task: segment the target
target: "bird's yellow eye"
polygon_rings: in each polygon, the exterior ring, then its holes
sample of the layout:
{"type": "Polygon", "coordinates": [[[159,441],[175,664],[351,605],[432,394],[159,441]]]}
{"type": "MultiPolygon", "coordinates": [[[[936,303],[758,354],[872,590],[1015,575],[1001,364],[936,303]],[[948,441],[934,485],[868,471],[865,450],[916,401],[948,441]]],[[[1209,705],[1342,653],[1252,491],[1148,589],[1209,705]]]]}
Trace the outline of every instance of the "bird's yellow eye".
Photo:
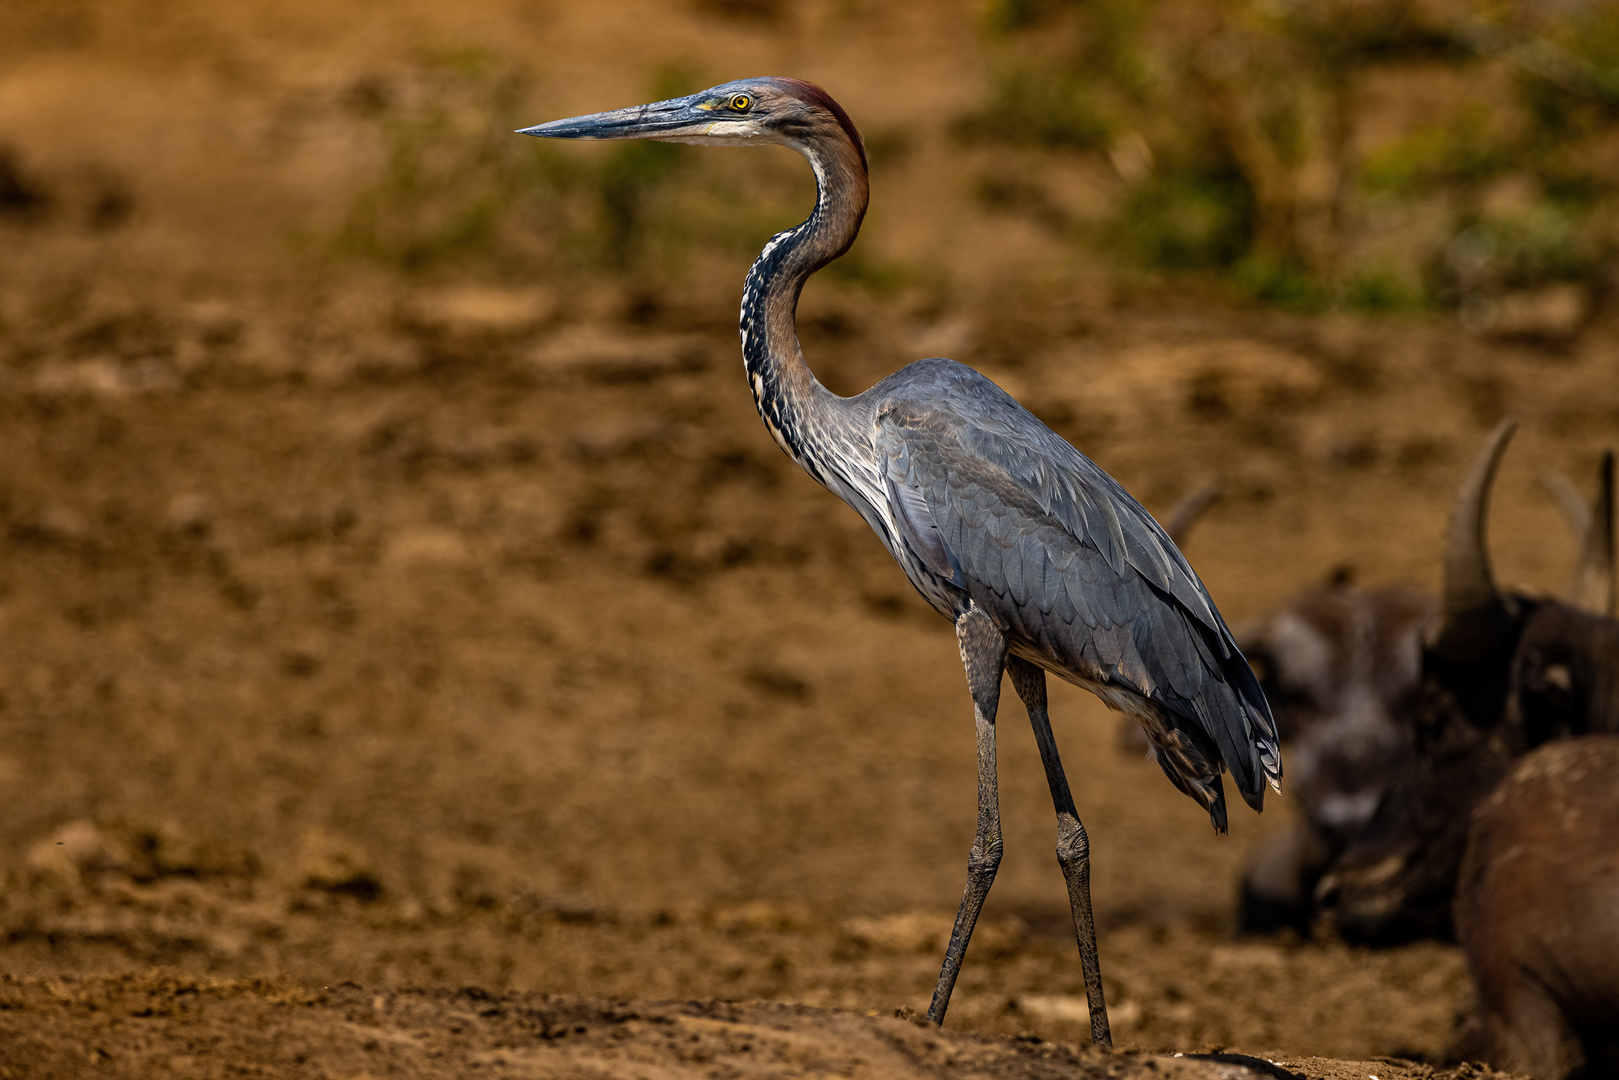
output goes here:
{"type": "Polygon", "coordinates": [[[735,111],[744,112],[751,108],[752,100],[747,94],[737,94],[732,97],[729,102],[729,107],[735,111]]]}

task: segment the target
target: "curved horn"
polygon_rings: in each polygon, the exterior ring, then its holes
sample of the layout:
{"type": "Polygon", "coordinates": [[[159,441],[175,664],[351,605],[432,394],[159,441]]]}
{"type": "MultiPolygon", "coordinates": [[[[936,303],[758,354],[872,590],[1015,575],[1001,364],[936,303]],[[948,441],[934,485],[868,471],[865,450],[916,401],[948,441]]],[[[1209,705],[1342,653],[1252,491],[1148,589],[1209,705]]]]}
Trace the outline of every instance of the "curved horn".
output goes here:
{"type": "Polygon", "coordinates": [[[1538,478],[1538,482],[1557,505],[1576,544],[1583,546],[1588,540],[1592,519],[1591,509],[1574,484],[1560,471],[1554,468],[1547,468],[1538,478]]]}
{"type": "Polygon", "coordinates": [[[1587,541],[1587,555],[1596,574],[1607,573],[1607,589],[1605,613],[1609,618],[1619,618],[1619,524],[1616,520],[1616,484],[1614,451],[1610,449],[1604,452],[1599,472],[1600,480],[1599,492],[1593,508],[1592,525],[1587,541]]]}
{"type": "Polygon", "coordinates": [[[1219,481],[1211,479],[1180,498],[1170,509],[1164,522],[1164,528],[1176,545],[1183,547],[1192,528],[1221,496],[1222,492],[1219,481]]]}
{"type": "Polygon", "coordinates": [[[1478,658],[1497,646],[1511,628],[1516,606],[1499,592],[1493,580],[1486,542],[1486,528],[1490,493],[1499,462],[1518,422],[1507,416],[1493,430],[1459,490],[1450,524],[1445,561],[1440,620],[1429,642],[1429,649],[1452,661],[1464,661],[1478,658]]]}
{"type": "Polygon", "coordinates": [[[1614,455],[1610,450],[1605,452],[1599,470],[1599,485],[1596,499],[1589,505],[1574,485],[1558,471],[1549,469],[1540,477],[1541,484],[1557,503],[1579,548],[1577,563],[1567,591],[1568,602],[1602,611],[1610,618],[1615,617],[1619,604],[1619,569],[1616,565],[1614,506],[1614,455]]]}

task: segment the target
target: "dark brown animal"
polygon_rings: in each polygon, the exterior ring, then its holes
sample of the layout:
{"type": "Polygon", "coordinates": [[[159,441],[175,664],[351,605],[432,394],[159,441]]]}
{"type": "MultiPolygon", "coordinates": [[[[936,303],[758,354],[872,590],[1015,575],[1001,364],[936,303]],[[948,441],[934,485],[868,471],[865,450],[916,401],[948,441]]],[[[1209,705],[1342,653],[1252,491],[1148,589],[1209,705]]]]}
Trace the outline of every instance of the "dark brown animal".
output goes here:
{"type": "MultiPolygon", "coordinates": [[[[1424,631],[1440,609],[1437,599],[1407,587],[1360,590],[1341,571],[1328,586],[1307,591],[1238,637],[1242,648],[1254,665],[1290,748],[1294,796],[1304,813],[1299,826],[1261,846],[1245,872],[1240,893],[1239,928],[1245,932],[1270,932],[1289,927],[1306,932],[1316,915],[1314,892],[1321,877],[1368,825],[1391,783],[1398,780],[1411,756],[1423,707],[1424,631]]],[[[1569,522],[1582,553],[1568,593],[1570,601],[1593,601],[1613,614],[1615,606],[1611,520],[1612,454],[1604,458],[1601,493],[1595,507],[1563,476],[1551,471],[1541,479],[1569,522]]],[[[1563,682],[1573,686],[1577,681],[1540,656],[1527,672],[1532,691],[1525,700],[1537,706],[1563,682]]],[[[1465,759],[1474,747],[1465,729],[1448,734],[1465,742],[1455,778],[1463,786],[1445,790],[1471,801],[1491,778],[1465,759]]],[[[1537,709],[1529,724],[1555,727],[1570,703],[1557,701],[1551,710],[1537,709]]],[[[1443,859],[1436,867],[1434,886],[1446,897],[1453,868],[1443,859]]],[[[1434,927],[1414,924],[1400,933],[1431,933],[1434,927]]],[[[1530,732],[1529,742],[1542,742],[1546,734],[1530,732]]],[[[1444,739],[1430,738],[1437,757],[1444,739]]]]}
{"type": "MultiPolygon", "coordinates": [[[[1497,427],[1463,485],[1452,520],[1440,614],[1422,649],[1422,672],[1411,756],[1391,778],[1375,814],[1316,887],[1316,902],[1330,913],[1339,934],[1351,941],[1376,944],[1452,933],[1451,906],[1471,809],[1506,775],[1515,759],[1549,740],[1575,735],[1619,731],[1619,622],[1558,601],[1498,590],[1491,574],[1484,534],[1489,492],[1497,465],[1515,426],[1510,420],[1497,427]]],[[[1613,536],[1611,486],[1599,502],[1598,525],[1613,536]]],[[[1613,545],[1610,538],[1605,547],[1611,573],[1613,545]]]]}
{"type": "Polygon", "coordinates": [[[1554,741],[1524,756],[1473,813],[1456,896],[1455,924],[1474,981],[1480,1012],[1473,1050],[1499,1069],[1550,1080],[1572,1076],[1607,1077],[1619,1075],[1619,782],[1619,736],[1600,735],[1554,741]]]}

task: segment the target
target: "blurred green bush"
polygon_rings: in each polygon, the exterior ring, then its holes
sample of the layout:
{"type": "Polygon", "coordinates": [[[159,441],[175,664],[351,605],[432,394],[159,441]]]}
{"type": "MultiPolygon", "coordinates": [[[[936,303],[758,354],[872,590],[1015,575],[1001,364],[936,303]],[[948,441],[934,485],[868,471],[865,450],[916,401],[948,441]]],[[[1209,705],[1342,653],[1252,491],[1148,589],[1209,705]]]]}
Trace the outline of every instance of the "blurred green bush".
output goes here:
{"type": "MultiPolygon", "coordinates": [[[[994,212],[1025,215],[1085,255],[1128,272],[1215,275],[1239,296],[1291,309],[1395,312],[1435,306],[1461,309],[1521,291],[1574,283],[1600,299],[1619,239],[1619,8],[1603,3],[1466,5],[1393,0],[997,0],[982,28],[986,75],[976,104],[934,129],[965,150],[979,203],[994,212]],[[1057,186],[1083,161],[1109,179],[1087,209],[1057,186]]],[[[635,142],[580,152],[509,134],[533,117],[535,90],[519,65],[478,50],[423,57],[406,78],[356,91],[356,106],[374,120],[382,155],[376,179],[356,196],[332,244],[337,251],[417,275],[459,265],[507,275],[596,273],[645,282],[687,273],[700,248],[749,253],[802,209],[807,182],[796,162],[692,153],[687,147],[635,142]]],[[[885,292],[904,287],[924,271],[883,263],[869,254],[834,267],[841,280],[885,292]]],[[[878,164],[900,165],[927,132],[919,126],[874,135],[869,146],[878,164]]],[[[648,99],[683,93],[712,80],[672,67],[648,82],[648,99]]]]}
{"type": "MultiPolygon", "coordinates": [[[[583,153],[541,140],[514,137],[514,129],[532,124],[533,87],[519,66],[479,49],[425,57],[400,84],[374,93],[372,107],[385,161],[375,181],[358,192],[331,243],[337,254],[371,260],[404,273],[421,274],[477,267],[480,273],[524,277],[594,273],[633,278],[682,273],[694,248],[704,245],[755,251],[786,216],[775,206],[793,192],[767,169],[750,174],[765,180],[744,193],[745,175],[681,145],[632,141],[597,147],[583,153]]],[[[688,93],[703,80],[673,67],[658,74],[648,86],[648,100],[688,93]]]]}
{"type": "MultiPolygon", "coordinates": [[[[1117,193],[1100,229],[1078,230],[1049,214],[1034,215],[1127,265],[1165,272],[1219,273],[1237,293],[1265,303],[1306,310],[1337,307],[1385,313],[1432,305],[1461,307],[1480,299],[1557,282],[1581,282],[1599,292],[1619,238],[1619,8],[1604,3],[1450,5],[1391,0],[1171,4],[1164,0],[999,0],[986,18],[985,39],[992,74],[981,105],[962,115],[952,129],[964,143],[1012,143],[1043,153],[1089,155],[1114,166],[1117,193]]],[[[1057,201],[1025,165],[1023,176],[993,176],[980,190],[1019,193],[1006,207],[1044,208],[1057,201]]]]}

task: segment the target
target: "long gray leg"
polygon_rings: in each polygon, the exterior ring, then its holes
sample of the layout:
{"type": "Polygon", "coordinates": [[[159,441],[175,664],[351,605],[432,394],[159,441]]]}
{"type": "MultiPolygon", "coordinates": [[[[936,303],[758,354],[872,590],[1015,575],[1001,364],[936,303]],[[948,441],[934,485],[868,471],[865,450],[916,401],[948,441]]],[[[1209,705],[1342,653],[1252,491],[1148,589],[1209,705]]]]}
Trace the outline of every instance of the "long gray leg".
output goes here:
{"type": "Polygon", "coordinates": [[[970,937],[1003,855],[996,774],[995,723],[1006,652],[1005,638],[981,609],[970,608],[956,622],[958,643],[974,705],[978,771],[978,817],[975,839],[969,854],[967,883],[927,1018],[934,1025],[942,1024],[970,937]]]}
{"type": "Polygon", "coordinates": [[[1103,992],[1089,886],[1088,838],[1078,814],[1062,767],[1048,716],[1045,671],[1014,655],[1005,664],[1015,690],[1026,705],[1046,775],[1058,821],[1057,858],[1065,876],[1087,992],[1093,1044],[1111,1047],[1112,1043],[1103,992]]]}

